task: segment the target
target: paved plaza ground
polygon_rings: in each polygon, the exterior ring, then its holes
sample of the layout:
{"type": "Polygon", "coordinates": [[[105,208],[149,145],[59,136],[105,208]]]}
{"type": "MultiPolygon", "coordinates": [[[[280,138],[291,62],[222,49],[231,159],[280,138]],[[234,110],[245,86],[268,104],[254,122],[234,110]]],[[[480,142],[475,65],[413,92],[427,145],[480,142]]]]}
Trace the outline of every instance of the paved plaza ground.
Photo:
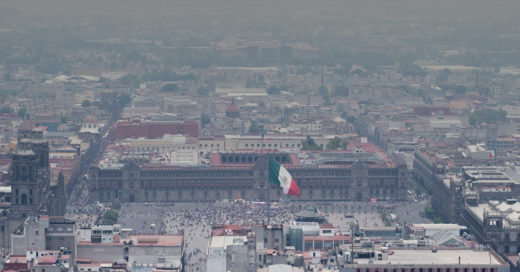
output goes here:
{"type": "MultiPolygon", "coordinates": [[[[136,234],[184,234],[185,244],[185,257],[186,271],[206,271],[205,263],[207,250],[210,239],[212,225],[233,224],[240,225],[261,224],[267,222],[267,203],[238,201],[229,203],[225,202],[216,203],[212,202],[158,203],[152,202],[122,203],[118,212],[119,216],[118,223],[125,228],[132,228],[136,234]]],[[[430,203],[428,196],[424,199],[413,195],[409,201],[403,202],[318,202],[314,203],[310,202],[287,201],[275,202],[271,203],[270,224],[285,224],[294,219],[294,214],[306,205],[315,205],[324,215],[329,222],[342,228],[347,227],[347,222],[354,218],[361,228],[366,227],[377,227],[403,225],[409,223],[432,223],[429,219],[422,217],[424,207],[430,203]]],[[[102,213],[108,208],[101,204],[89,202],[87,186],[81,184],[76,187],[68,204],[66,217],[76,221],[79,226],[99,224],[102,213]]]]}
{"type": "MultiPolygon", "coordinates": [[[[186,271],[205,271],[206,252],[209,242],[212,224],[232,224],[245,225],[266,222],[266,205],[262,203],[250,203],[246,202],[234,203],[152,203],[124,203],[119,212],[119,222],[123,227],[132,228],[136,233],[147,234],[185,234],[186,271]]],[[[381,227],[390,224],[420,223],[431,222],[420,215],[428,201],[423,199],[422,201],[396,202],[392,203],[388,202],[325,202],[309,203],[289,202],[277,204],[272,203],[271,224],[282,224],[287,223],[294,219],[292,214],[300,209],[303,205],[314,204],[324,214],[329,222],[346,228],[347,217],[353,216],[358,222],[361,227],[381,227]],[[396,214],[396,220],[390,220],[390,214],[396,214]],[[384,216],[388,220],[383,220],[384,216]]]]}

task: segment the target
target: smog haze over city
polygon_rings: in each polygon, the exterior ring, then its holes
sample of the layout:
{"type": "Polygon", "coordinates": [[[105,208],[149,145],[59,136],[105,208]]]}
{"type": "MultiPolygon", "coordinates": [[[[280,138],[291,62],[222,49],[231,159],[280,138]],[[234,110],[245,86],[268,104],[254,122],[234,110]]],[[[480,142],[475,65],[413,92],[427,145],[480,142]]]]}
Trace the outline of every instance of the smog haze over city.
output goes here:
{"type": "Polygon", "coordinates": [[[277,0],[1,0],[0,11],[0,271],[47,272],[86,271],[179,272],[251,272],[320,271],[347,272],[520,272],[520,21],[518,0],[277,0]]]}

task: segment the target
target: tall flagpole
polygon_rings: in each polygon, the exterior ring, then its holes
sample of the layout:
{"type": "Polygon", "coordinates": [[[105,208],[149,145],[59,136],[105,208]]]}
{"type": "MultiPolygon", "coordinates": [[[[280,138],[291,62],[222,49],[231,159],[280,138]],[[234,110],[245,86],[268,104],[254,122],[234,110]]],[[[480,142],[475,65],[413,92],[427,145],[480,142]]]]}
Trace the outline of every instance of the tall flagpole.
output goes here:
{"type": "MultiPolygon", "coordinates": [[[[269,174],[268,172],[267,182],[267,225],[270,225],[270,185],[269,174]]],[[[265,134],[265,128],[262,132],[262,137],[261,142],[262,140],[261,147],[261,152],[263,156],[263,150],[265,134]]],[[[264,156],[266,157],[268,161],[267,162],[268,171],[269,171],[269,155],[264,156]]]]}

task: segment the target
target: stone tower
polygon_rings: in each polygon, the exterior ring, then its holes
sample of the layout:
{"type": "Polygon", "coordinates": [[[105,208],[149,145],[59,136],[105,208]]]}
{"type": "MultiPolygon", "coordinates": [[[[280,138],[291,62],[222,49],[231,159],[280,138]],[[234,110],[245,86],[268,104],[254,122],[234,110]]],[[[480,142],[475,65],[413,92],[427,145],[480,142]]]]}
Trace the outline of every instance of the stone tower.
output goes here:
{"type": "Polygon", "coordinates": [[[11,200],[12,201],[11,206],[10,219],[23,222],[27,216],[38,216],[41,199],[41,194],[39,180],[39,159],[36,153],[31,150],[18,150],[12,157],[12,161],[10,178],[11,192],[12,195],[11,200]]]}

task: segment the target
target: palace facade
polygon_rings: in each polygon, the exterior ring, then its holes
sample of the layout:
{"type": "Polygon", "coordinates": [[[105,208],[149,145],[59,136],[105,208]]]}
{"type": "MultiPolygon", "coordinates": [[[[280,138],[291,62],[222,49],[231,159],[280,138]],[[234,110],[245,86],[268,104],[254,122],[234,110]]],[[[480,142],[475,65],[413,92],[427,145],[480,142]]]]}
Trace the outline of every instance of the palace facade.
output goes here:
{"type": "Polygon", "coordinates": [[[268,156],[272,157],[286,167],[296,181],[301,190],[300,200],[367,201],[371,199],[405,200],[407,196],[406,180],[409,178],[405,163],[398,163],[380,153],[326,152],[311,153],[307,159],[298,158],[296,154],[271,152],[257,153],[244,151],[232,153],[211,153],[211,164],[197,167],[186,167],[147,163],[125,162],[119,167],[103,167],[97,166],[90,168],[88,176],[91,195],[101,202],[188,201],[214,201],[224,199],[241,199],[255,201],[266,201],[269,197],[276,200],[287,197],[277,185],[268,184],[268,156]]]}

